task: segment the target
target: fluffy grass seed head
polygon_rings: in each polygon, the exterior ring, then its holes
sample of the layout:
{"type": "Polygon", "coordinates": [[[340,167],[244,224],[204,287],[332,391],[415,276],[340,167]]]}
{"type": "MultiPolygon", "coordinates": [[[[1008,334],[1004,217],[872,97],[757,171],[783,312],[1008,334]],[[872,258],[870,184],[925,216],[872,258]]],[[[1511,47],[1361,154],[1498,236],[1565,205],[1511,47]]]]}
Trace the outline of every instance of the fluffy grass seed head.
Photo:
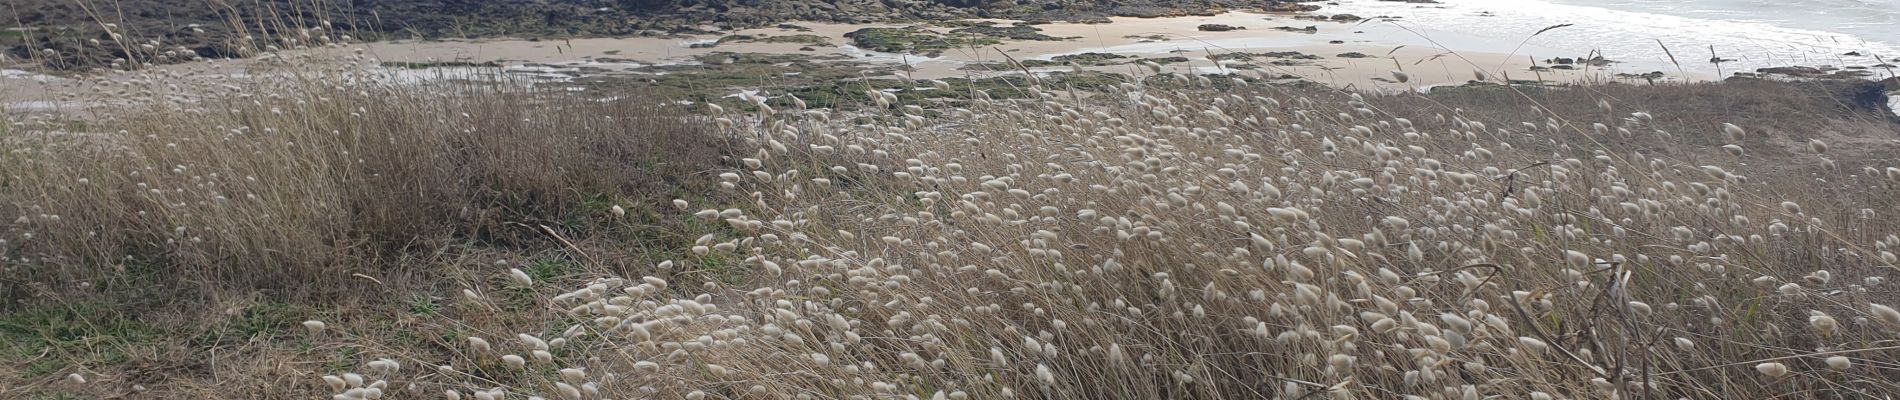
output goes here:
{"type": "Polygon", "coordinates": [[[1721,129],[1726,138],[1731,142],[1739,142],[1746,136],[1746,131],[1742,128],[1731,123],[1722,123],[1721,129]]]}
{"type": "Polygon", "coordinates": [[[1784,364],[1777,362],[1769,362],[1755,365],[1755,369],[1762,374],[1770,377],[1777,378],[1787,375],[1789,372],[1789,368],[1784,364]]]}
{"type": "Polygon", "coordinates": [[[1896,326],[1900,326],[1900,312],[1888,306],[1875,303],[1870,303],[1869,308],[1870,313],[1878,320],[1889,325],[1896,326]]]}
{"type": "Polygon", "coordinates": [[[510,280],[516,285],[522,287],[528,287],[533,285],[533,279],[525,272],[517,268],[510,268],[510,280]]]}

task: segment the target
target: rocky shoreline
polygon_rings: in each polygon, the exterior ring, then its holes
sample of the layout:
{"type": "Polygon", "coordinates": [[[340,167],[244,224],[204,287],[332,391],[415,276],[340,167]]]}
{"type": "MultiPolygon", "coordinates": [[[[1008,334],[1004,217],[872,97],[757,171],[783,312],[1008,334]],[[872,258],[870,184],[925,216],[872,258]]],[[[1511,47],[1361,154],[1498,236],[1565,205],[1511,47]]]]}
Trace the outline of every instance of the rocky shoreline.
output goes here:
{"type": "Polygon", "coordinates": [[[767,26],[789,21],[860,23],[992,18],[1040,22],[1107,22],[1109,17],[1149,18],[1217,14],[1230,11],[1313,11],[1320,7],[1303,0],[776,0],[567,0],[563,1],[499,0],[471,2],[447,0],[372,0],[345,4],[296,0],[266,0],[216,9],[196,0],[127,0],[116,2],[116,17],[94,18],[96,11],[67,0],[21,0],[24,4],[0,9],[0,19],[21,25],[0,38],[5,57],[0,64],[33,60],[56,70],[85,70],[125,63],[171,63],[203,58],[243,57],[264,49],[315,46],[336,41],[508,37],[551,39],[605,37],[691,35],[767,26]],[[245,21],[244,27],[233,28],[233,20],[245,21]]]}

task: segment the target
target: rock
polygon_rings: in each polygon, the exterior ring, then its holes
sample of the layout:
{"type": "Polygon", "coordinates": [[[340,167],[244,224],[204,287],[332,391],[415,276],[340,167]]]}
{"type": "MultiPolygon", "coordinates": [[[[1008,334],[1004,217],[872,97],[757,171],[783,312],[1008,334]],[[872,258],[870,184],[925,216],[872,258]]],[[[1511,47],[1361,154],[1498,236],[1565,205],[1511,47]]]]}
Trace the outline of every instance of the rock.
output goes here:
{"type": "Polygon", "coordinates": [[[1616,77],[1634,79],[1644,79],[1650,81],[1663,78],[1666,75],[1660,71],[1652,71],[1652,72],[1641,74],[1637,74],[1621,73],[1615,74],[1616,77]]]}
{"type": "Polygon", "coordinates": [[[1859,80],[1875,75],[1871,70],[1853,68],[1843,69],[1825,65],[1816,67],[1812,66],[1791,66],[1760,68],[1754,71],[1759,75],[1775,75],[1795,78],[1829,80],[1859,80]]]}
{"type": "Polygon", "coordinates": [[[1303,28],[1299,28],[1287,26],[1281,26],[1273,28],[1273,29],[1282,31],[1304,33],[1317,33],[1318,30],[1316,26],[1308,26],[1303,28]]]}
{"type": "Polygon", "coordinates": [[[1350,22],[1363,20],[1364,18],[1351,14],[1337,14],[1328,18],[1333,21],[1346,22],[1350,22]]]}
{"type": "Polygon", "coordinates": [[[974,26],[954,29],[950,33],[957,34],[966,34],[1003,39],[1023,41],[1059,41],[1065,39],[1042,34],[1041,29],[1028,25],[1018,25],[1005,27],[985,26],[974,26]]]}
{"type": "Polygon", "coordinates": [[[1275,2],[1263,8],[1265,11],[1274,12],[1309,12],[1319,10],[1321,6],[1290,2],[1275,2]]]}
{"type": "Polygon", "coordinates": [[[1371,58],[1372,56],[1363,53],[1357,52],[1349,52],[1345,53],[1339,54],[1335,57],[1344,58],[1371,58]]]}
{"type": "Polygon", "coordinates": [[[1101,66],[1118,64],[1122,63],[1121,59],[1131,58],[1133,57],[1109,53],[1095,52],[1056,56],[1049,61],[1037,60],[1025,60],[1021,62],[1026,66],[1036,67],[1070,65],[1071,64],[1083,66],[1101,66]]]}
{"type": "Polygon", "coordinates": [[[1180,16],[1181,12],[1178,9],[1158,7],[1122,7],[1116,9],[1114,13],[1118,16],[1140,18],[1159,18],[1180,16]]]}
{"type": "Polygon", "coordinates": [[[1221,32],[1239,30],[1244,30],[1247,28],[1221,24],[1205,24],[1198,26],[1198,30],[1210,32],[1221,32]]]}
{"type": "Polygon", "coordinates": [[[1283,51],[1279,52],[1273,52],[1263,53],[1264,56],[1278,58],[1303,59],[1307,60],[1320,59],[1321,57],[1314,55],[1305,54],[1297,51],[1283,51]]]}
{"type": "Polygon", "coordinates": [[[1606,66],[1617,62],[1600,56],[1593,56],[1588,58],[1574,58],[1560,57],[1544,60],[1547,64],[1564,65],[1583,64],[1591,66],[1606,66]]]}
{"type": "Polygon", "coordinates": [[[1871,82],[1859,79],[1847,79],[1839,80],[1841,87],[1836,90],[1837,96],[1848,100],[1850,106],[1860,109],[1873,110],[1883,110],[1891,115],[1893,111],[1888,105],[1888,88],[1900,83],[1892,82],[1896,79],[1890,78],[1886,81],[1878,82],[1871,82]]]}
{"type": "Polygon", "coordinates": [[[1243,61],[1252,60],[1258,58],[1273,58],[1297,60],[1312,60],[1321,59],[1321,57],[1302,53],[1295,51],[1282,51],[1280,52],[1254,53],[1236,52],[1209,55],[1209,59],[1215,61],[1243,61]]]}

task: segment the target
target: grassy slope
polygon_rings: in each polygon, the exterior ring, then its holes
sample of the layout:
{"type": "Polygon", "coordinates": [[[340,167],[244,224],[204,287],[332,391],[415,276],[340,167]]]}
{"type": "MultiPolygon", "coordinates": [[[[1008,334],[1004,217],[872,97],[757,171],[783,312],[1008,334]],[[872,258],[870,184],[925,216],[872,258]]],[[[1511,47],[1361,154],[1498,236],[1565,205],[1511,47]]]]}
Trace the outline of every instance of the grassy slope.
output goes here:
{"type": "MultiPolygon", "coordinates": [[[[1326,376],[1296,365],[1208,354],[1263,350],[1288,360],[1315,348],[1234,336],[1244,318],[1272,319],[1275,333],[1297,326],[1257,305],[1205,300],[1210,320],[1180,320],[1221,281],[1280,288],[1282,277],[1180,268],[1181,261],[1220,265],[1226,247],[1123,245],[1086,236],[1090,223],[1061,222],[1072,266],[1099,265],[1112,249],[1138,268],[1103,281],[1069,281],[1015,243],[1036,229],[982,227],[969,216],[940,220],[945,249],[968,253],[971,240],[999,247],[979,268],[1003,268],[1011,278],[994,282],[947,271],[909,271],[911,292],[873,289],[790,264],[795,254],[770,252],[790,273],[777,276],[738,252],[694,247],[764,238],[690,213],[712,208],[764,219],[796,219],[815,240],[919,269],[933,261],[881,237],[934,242],[925,226],[893,222],[891,211],[953,213],[915,198],[919,191],[981,192],[975,183],[926,185],[892,176],[913,156],[945,170],[951,159],[968,165],[964,176],[1008,175],[1047,161],[1114,157],[1119,147],[1048,118],[1069,111],[1108,124],[1092,112],[1133,121],[1151,111],[1110,105],[996,107],[917,120],[924,129],[904,129],[900,118],[877,118],[887,127],[865,132],[793,122],[814,145],[822,132],[892,155],[807,153],[804,143],[773,151],[781,133],[755,133],[740,119],[741,146],[718,145],[700,125],[679,125],[651,108],[502,94],[350,93],[306,90],[206,115],[157,110],[93,122],[85,133],[162,131],[192,139],[112,136],[105,147],[69,146],[72,135],[38,136],[42,123],[9,120],[8,145],[46,152],[10,158],[9,189],[0,204],[8,238],[4,314],[0,321],[0,398],[128,397],[307,398],[332,394],[315,376],[356,371],[379,357],[398,358],[409,372],[390,379],[439,389],[498,386],[548,394],[551,370],[514,371],[496,357],[466,351],[468,335],[501,343],[521,331],[549,338],[577,320],[550,312],[550,297],[605,277],[662,276],[671,288],[655,300],[715,294],[728,313],[763,319],[775,306],[737,294],[759,287],[784,289],[798,301],[827,297],[870,336],[911,329],[886,319],[899,312],[976,321],[937,333],[969,342],[921,350],[897,341],[869,343],[847,357],[892,366],[871,379],[913,374],[904,391],[965,390],[987,399],[1000,387],[1037,388],[1033,365],[1054,364],[1063,384],[1043,387],[1052,397],[1086,397],[1114,391],[1133,397],[1238,396],[1281,390],[1281,385],[1218,384],[1243,371],[1271,371],[1329,384],[1326,376]],[[1072,308],[1111,300],[1136,302],[1135,326],[1080,326],[1060,340],[1062,357],[1041,358],[1010,344],[1053,328],[1047,314],[1014,305],[1034,302],[1071,325],[1104,315],[1072,308]],[[193,207],[212,192],[193,192],[181,213],[143,195],[142,182],[188,189],[213,170],[225,178],[216,194],[283,192],[282,204],[238,210],[193,207]],[[1110,341],[1163,359],[1156,375],[1103,370],[1099,345],[1110,341]],[[793,170],[831,181],[836,191],[812,184],[808,201],[783,197],[791,180],[752,181],[748,170],[793,170]],[[195,230],[231,231],[216,248],[164,245],[180,221],[195,230]],[[951,369],[906,368],[898,352],[921,352],[953,363],[951,369]],[[955,307],[870,307],[891,298],[937,297],[955,307]],[[1183,300],[1156,298],[1156,271],[1173,273],[1183,300]],[[1009,305],[1005,314],[959,311],[955,302],[1009,305]],[[992,345],[1025,362],[1013,367],[985,362],[992,345]],[[155,167],[154,176],[180,164],[192,172],[140,179],[119,173],[155,167]],[[1002,386],[962,379],[975,371],[1003,374],[1002,386]],[[524,271],[537,285],[523,289],[506,278],[510,267],[524,271]],[[429,377],[427,363],[453,364],[459,373],[429,377]],[[318,147],[309,151],[269,152],[287,140],[318,147]],[[304,333],[299,321],[326,320],[326,332],[304,333]],[[747,169],[723,157],[762,159],[765,165],[747,169]],[[59,380],[75,372],[95,382],[84,386],[59,380]],[[275,135],[228,135],[230,125],[275,135]],[[905,131],[914,144],[871,132],[905,131]],[[862,241],[839,237],[833,228],[857,231],[862,241]],[[1184,385],[1174,373],[1199,378],[1205,385],[1184,385]],[[284,221],[312,206],[326,211],[284,221]],[[789,278],[832,289],[788,285],[789,278]],[[238,176],[278,177],[253,184],[238,176]],[[99,190],[73,184],[83,176],[99,190]]],[[[1743,82],[1679,87],[1607,87],[1530,93],[1493,89],[1353,100],[1326,90],[1280,87],[1234,92],[1279,99],[1271,114],[1192,88],[1151,94],[1177,105],[1178,122],[1160,117],[1149,125],[1241,129],[1198,113],[1206,107],[1224,108],[1235,118],[1276,116],[1333,139],[1358,123],[1395,133],[1391,118],[1403,116],[1440,139],[1417,142],[1428,153],[1473,174],[1549,161],[1578,171],[1562,158],[1642,154],[1670,165],[1719,165],[1750,180],[1729,186],[1753,202],[1798,201],[1842,238],[1803,236],[1768,245],[1730,276],[1644,269],[1638,296],[1660,307],[1698,279],[1716,285],[1743,325],[1704,328],[1686,316],[1657,317],[1669,336],[1619,330],[1616,318],[1563,302],[1540,315],[1555,347],[1584,350],[1595,340],[1653,339],[1696,332],[1705,352],[1659,358],[1683,368],[1786,354],[1752,344],[1811,350],[1822,339],[1845,346],[1893,337],[1870,324],[1830,339],[1803,335],[1806,308],[1822,308],[1844,320],[1865,312],[1864,302],[1896,302],[1884,288],[1836,301],[1809,294],[1761,298],[1745,281],[1761,274],[1797,282],[1817,267],[1832,270],[1848,288],[1865,277],[1886,275],[1876,256],[1830,253],[1837,244],[1888,246],[1894,186],[1875,175],[1846,179],[1863,167],[1893,166],[1899,129],[1885,112],[1844,104],[1824,86],[1743,82]],[[1655,116],[1630,135],[1587,135],[1589,121],[1617,122],[1636,110],[1655,116]],[[1740,160],[1717,149],[1722,121],[1749,127],[1740,160]],[[1517,132],[1461,143],[1452,130],[1481,130],[1440,116],[1459,116],[1517,132]],[[1825,169],[1804,143],[1812,137],[1828,141],[1836,170],[1825,169]],[[1572,122],[1553,133],[1514,125],[1553,117],[1572,122]],[[1331,116],[1364,107],[1379,116],[1353,123],[1331,116]],[[1876,220],[1856,219],[1861,208],[1881,210],[1876,220]],[[1469,145],[1480,145],[1496,156],[1476,157],[1469,145]]],[[[864,386],[764,377],[781,368],[817,370],[811,359],[769,357],[811,350],[754,336],[754,344],[702,355],[741,371],[729,378],[707,377],[689,362],[643,378],[672,396],[697,388],[733,395],[767,382],[769,394],[809,387],[854,394],[864,386]]],[[[1318,138],[1293,132],[1252,139],[1193,138],[1185,132],[1149,132],[1148,152],[1219,150],[1233,139],[1266,156],[1250,174],[1279,175],[1274,146],[1305,151],[1287,182],[1317,183],[1319,170],[1343,173],[1368,164],[1354,146],[1323,158],[1318,138]]],[[[1181,225],[1221,225],[1208,203],[1169,211],[1150,203],[1202,176],[1137,184],[1118,197],[1067,186],[1074,196],[1044,202],[1071,216],[1082,208],[1117,210],[1188,240],[1226,236],[1181,225]]],[[[1748,364],[1670,381],[1671,396],[1705,397],[1725,393],[1895,391],[1888,384],[1855,384],[1818,372],[1802,381],[1758,379],[1748,364]]],[[[1589,398],[1588,372],[1555,358],[1537,364],[1471,350],[1451,359],[1486,359],[1507,371],[1469,377],[1491,395],[1543,389],[1589,398]]],[[[1362,204],[1330,193],[1302,201],[1335,236],[1368,232],[1367,217],[1410,212],[1413,226],[1449,226],[1418,213],[1441,203],[1362,204]]],[[[1527,263],[1549,262],[1549,245],[1622,252],[1649,244],[1677,247],[1692,243],[1635,237],[1629,246],[1551,241],[1555,226],[1513,226],[1539,239],[1498,246],[1500,261],[1518,245],[1541,248],[1527,263]]],[[[1644,233],[1687,222],[1706,232],[1758,232],[1776,215],[1766,207],[1737,208],[1756,223],[1728,228],[1712,215],[1663,220],[1644,233]]],[[[555,354],[562,362],[610,372],[634,361],[590,350],[607,344],[580,339],[555,354]]],[[[1416,312],[1436,323],[1435,307],[1465,300],[1454,287],[1412,283],[1425,292],[1416,312]]],[[[1560,291],[1564,278],[1506,276],[1499,285],[1549,287],[1549,296],[1595,295],[1560,291]]],[[[1581,188],[1549,189],[1550,202],[1586,208],[1592,201],[1562,193],[1611,187],[1584,176],[1581,188]]],[[[1508,185],[1485,179],[1479,188],[1416,189],[1440,196],[1496,194],[1508,185]]],[[[1155,161],[1215,176],[1220,163],[1182,157],[1155,161]]],[[[1370,332],[1365,320],[1317,312],[1310,328],[1344,324],[1370,332]]],[[[1453,269],[1470,255],[1433,250],[1429,269],[1453,269]]],[[[1360,384],[1401,389],[1391,376],[1367,371],[1360,384]]],[[[1044,186],[1056,170],[1021,177],[1015,188],[1044,186]]],[[[1409,273],[1428,266],[1405,262],[1402,247],[1385,251],[1409,273]]],[[[1367,348],[1416,340],[1374,334],[1367,348]]],[[[1370,275],[1374,265],[1351,264],[1335,271],[1370,275]]],[[[1257,224],[1276,225],[1262,208],[1248,208],[1257,224]]],[[[997,213],[1028,220],[1042,211],[1023,209],[997,213]]],[[[1853,376],[1892,377],[1878,364],[1853,376]]],[[[1099,171],[1076,168],[1082,179],[1109,179],[1099,171]]],[[[1672,170],[1666,180],[1707,180],[1672,170]]],[[[998,191],[992,207],[1018,202],[998,191]]],[[[1519,327],[1534,323],[1497,311],[1519,327]]],[[[1243,297],[1249,286],[1223,288],[1243,297]]]]}
{"type": "Polygon", "coordinates": [[[341,357],[351,352],[284,337],[285,329],[316,315],[347,315],[395,335],[401,346],[425,346],[442,333],[411,326],[416,320],[440,318],[457,282],[479,282],[498,268],[521,267],[545,279],[632,270],[666,255],[714,227],[684,219],[670,202],[675,197],[715,204],[724,202],[701,174],[720,168],[726,144],[705,131],[709,123],[640,101],[600,102],[532,91],[423,91],[398,87],[326,89],[304,82],[246,91],[293,93],[255,104],[227,92],[205,101],[219,111],[133,106],[123,116],[85,120],[21,118],[12,114],[0,140],[8,146],[0,210],[12,222],[0,231],[6,278],[0,281],[0,349],[9,361],[0,371],[6,397],[56,394],[42,379],[86,369],[123,380],[93,395],[126,394],[138,383],[160,390],[206,393],[211,379],[237,379],[211,395],[233,398],[280,397],[299,390],[278,386],[288,371],[326,371],[321,365],[267,365],[286,356],[341,357]],[[112,134],[118,130],[165,133],[153,136],[112,134]]]}

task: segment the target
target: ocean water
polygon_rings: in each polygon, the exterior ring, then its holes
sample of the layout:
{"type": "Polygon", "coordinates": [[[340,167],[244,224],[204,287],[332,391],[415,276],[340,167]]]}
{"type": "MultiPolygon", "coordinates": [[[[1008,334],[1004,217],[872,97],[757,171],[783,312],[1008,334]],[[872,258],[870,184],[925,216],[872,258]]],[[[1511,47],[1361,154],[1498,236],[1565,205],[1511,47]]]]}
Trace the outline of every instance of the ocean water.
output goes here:
{"type": "Polygon", "coordinates": [[[1637,0],[1554,0],[1555,3],[1635,11],[1702,19],[1758,22],[1782,27],[1849,34],[1869,40],[1887,43],[1900,43],[1900,0],[1637,0]]]}
{"type": "Polygon", "coordinates": [[[1371,0],[1342,0],[1323,9],[1321,13],[1350,13],[1365,17],[1397,16],[1365,23],[1390,25],[1404,29],[1367,29],[1378,41],[1411,43],[1423,41],[1419,37],[1434,38],[1438,47],[1456,51],[1502,52],[1541,59],[1584,56],[1593,52],[1621,62],[1611,67],[1619,72],[1640,73],[1654,71],[1708,78],[1765,67],[1796,65],[1863,66],[1883,78],[1889,74],[1884,68],[1870,66],[1900,59],[1900,0],[1442,0],[1438,5],[1371,0]],[[1562,24],[1571,25],[1536,34],[1539,30],[1562,24]],[[1717,64],[1710,61],[1716,57],[1735,60],[1717,64]]]}

